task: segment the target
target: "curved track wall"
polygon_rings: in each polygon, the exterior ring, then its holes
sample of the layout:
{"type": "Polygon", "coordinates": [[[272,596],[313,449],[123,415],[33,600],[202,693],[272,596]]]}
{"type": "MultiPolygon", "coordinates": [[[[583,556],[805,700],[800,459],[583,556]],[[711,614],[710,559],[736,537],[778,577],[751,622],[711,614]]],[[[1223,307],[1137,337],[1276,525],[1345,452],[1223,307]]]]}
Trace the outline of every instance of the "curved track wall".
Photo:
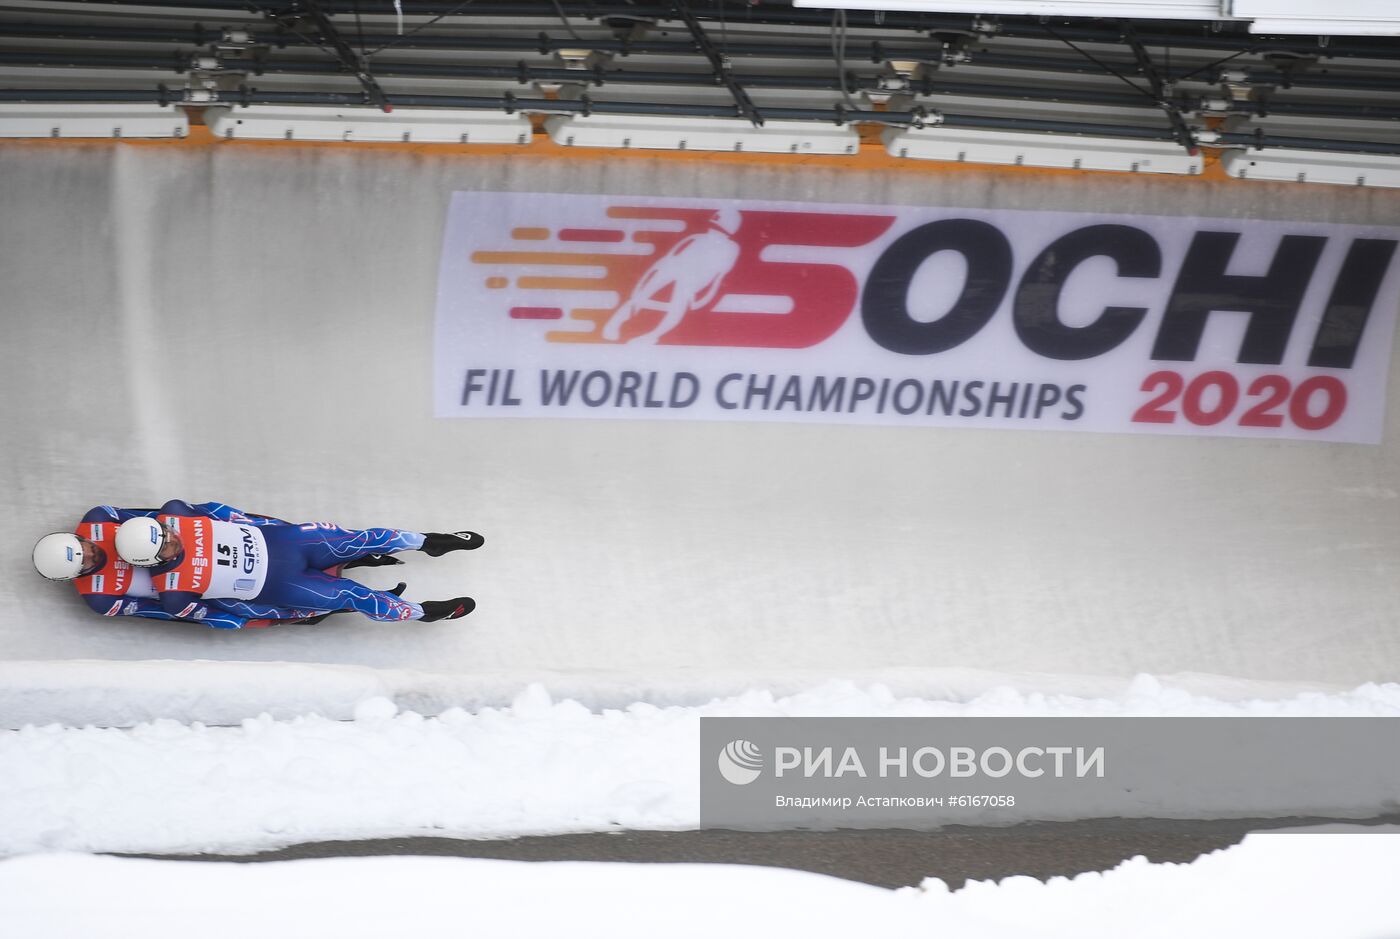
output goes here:
{"type": "MultiPolygon", "coordinates": [[[[459,672],[494,670],[816,669],[834,674],[903,665],[1098,673],[1202,671],[1260,678],[1356,682],[1400,676],[1400,383],[1392,377],[1382,446],[1010,431],[623,421],[441,420],[431,417],[431,345],[438,258],[448,196],[455,190],[515,190],[1130,212],[1392,224],[1400,220],[1400,194],[1339,188],[972,171],[877,171],[819,163],[406,151],[295,146],[11,144],[0,146],[0,281],[5,331],[0,364],[5,410],[0,501],[8,526],[0,585],[0,657],[8,659],[153,658],[317,661],[459,672]],[[346,615],[318,627],[224,634],[198,627],[98,618],[28,568],[31,543],[96,503],[155,504],[169,498],[214,499],[281,517],[421,528],[475,526],[490,538],[485,551],[398,567],[417,599],[472,592],[480,610],[461,624],[385,625],[346,615]]],[[[398,578],[371,570],[364,579],[380,586],[398,578]]]]}

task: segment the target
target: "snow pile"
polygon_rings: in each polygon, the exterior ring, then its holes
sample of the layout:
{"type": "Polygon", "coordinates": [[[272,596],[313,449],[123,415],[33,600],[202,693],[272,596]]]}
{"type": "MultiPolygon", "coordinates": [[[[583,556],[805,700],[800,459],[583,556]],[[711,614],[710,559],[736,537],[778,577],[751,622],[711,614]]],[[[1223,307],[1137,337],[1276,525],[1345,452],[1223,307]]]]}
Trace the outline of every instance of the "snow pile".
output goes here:
{"type": "MultiPolygon", "coordinates": [[[[653,669],[645,671],[476,671],[464,674],[324,664],[163,660],[145,661],[72,660],[0,662],[0,730],[53,723],[73,726],[129,727],[163,718],[226,726],[266,713],[279,720],[313,713],[337,720],[352,720],[357,706],[372,697],[389,697],[401,708],[431,717],[457,706],[472,711],[490,707],[509,707],[522,688],[542,683],[556,699],[576,700],[592,710],[624,707],[639,700],[660,706],[696,706],[761,688],[780,698],[795,696],[831,680],[831,670],[792,669],[754,673],[741,670],[653,669]]],[[[1082,698],[1176,706],[1198,697],[1208,709],[1218,702],[1297,699],[1307,709],[1323,698],[1300,698],[1304,693],[1341,694],[1349,689],[1337,685],[1269,682],[1189,673],[1152,679],[1000,672],[963,668],[905,667],[844,671],[841,676],[858,687],[881,686],[897,697],[962,702],[1008,687],[1019,689],[1033,709],[1041,699],[1082,698]]]]}
{"type": "Polygon", "coordinates": [[[1355,832],[1306,836],[1250,835],[1241,844],[1186,865],[1152,864],[1137,857],[1110,871],[1041,882],[1024,876],[973,884],[953,893],[938,879],[897,892],[797,871],[723,865],[532,863],[448,858],[386,857],[253,864],[164,862],[67,854],[37,855],[0,862],[0,922],[10,934],[42,939],[121,934],[153,939],[242,939],[249,935],[378,939],[389,934],[414,936],[705,937],[736,935],[854,936],[859,935],[957,936],[961,939],[1169,939],[1232,939],[1266,933],[1273,939],[1383,939],[1400,934],[1400,905],[1393,902],[1394,872],[1400,868],[1400,837],[1355,832]]]}
{"type": "Polygon", "coordinates": [[[48,849],[174,853],[247,852],[306,841],[415,834],[480,837],[632,827],[693,828],[698,820],[698,783],[695,762],[699,728],[693,711],[642,706],[596,714],[573,702],[555,703],[539,686],[522,693],[512,707],[471,714],[457,708],[432,719],[399,710],[386,697],[362,702],[351,723],[310,716],[280,722],[264,715],[228,729],[163,720],[127,729],[30,728],[0,736],[0,845],[8,853],[48,849]]]}
{"type": "MultiPolygon", "coordinates": [[[[966,701],[899,698],[885,686],[835,682],[783,698],[761,690],[687,707],[634,703],[624,708],[594,710],[572,700],[556,701],[542,685],[528,686],[505,708],[450,709],[433,718],[401,709],[385,696],[358,702],[348,722],[312,714],[281,721],[265,714],[226,728],[162,719],[125,729],[47,725],[0,733],[0,854],[74,850],[153,853],[249,853],[308,841],[427,835],[476,838],[619,829],[689,829],[699,825],[699,719],[703,716],[1263,715],[1400,716],[1400,685],[1367,686],[1341,695],[1308,692],[1284,698],[1225,701],[1165,687],[1144,675],[1115,698],[1085,698],[997,688],[966,701]]],[[[1239,815],[1252,814],[1254,792],[1228,792],[1223,799],[1239,815]]],[[[1036,816],[1007,813],[1000,818],[1008,823],[1036,816]]]]}
{"type": "Polygon", "coordinates": [[[928,920],[951,935],[981,939],[1119,939],[1124,936],[1146,939],[1189,936],[1200,939],[1266,935],[1278,939],[1326,936],[1330,939],[1390,939],[1400,934],[1400,904],[1394,901],[1395,873],[1400,867],[1400,830],[1358,832],[1339,825],[1334,831],[1303,836],[1278,833],[1250,833],[1241,844],[1201,857],[1189,864],[1153,864],[1138,856],[1109,871],[1040,881],[1025,876],[996,882],[969,883],[964,889],[943,895],[938,882],[924,882],[932,915],[928,920]]]}

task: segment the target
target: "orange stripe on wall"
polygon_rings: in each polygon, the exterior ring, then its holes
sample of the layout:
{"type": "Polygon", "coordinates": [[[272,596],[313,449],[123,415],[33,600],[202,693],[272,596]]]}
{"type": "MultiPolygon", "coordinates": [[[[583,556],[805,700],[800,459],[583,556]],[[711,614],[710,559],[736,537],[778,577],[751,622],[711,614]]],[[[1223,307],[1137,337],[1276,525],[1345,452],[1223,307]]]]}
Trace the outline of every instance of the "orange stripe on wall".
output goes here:
{"type": "Polygon", "coordinates": [[[1131,185],[1198,185],[1200,180],[1235,182],[1219,165],[1219,151],[1203,147],[1204,171],[1196,176],[1008,166],[905,159],[890,156],[879,142],[878,131],[862,132],[862,143],[856,155],[842,156],[776,154],[762,153],[579,148],[558,146],[539,128],[529,145],[437,144],[422,143],[259,140],[218,139],[203,125],[193,125],[187,137],[176,139],[0,139],[0,147],[31,148],[57,147],[88,148],[124,146],[193,149],[220,147],[247,149],[278,148],[334,148],[405,153],[427,156],[454,156],[467,157],[508,156],[514,159],[601,161],[665,161],[686,164],[752,165],[831,169],[916,175],[965,174],[1000,175],[1012,177],[1038,176],[1087,177],[1102,181],[1118,180],[1131,185]]]}

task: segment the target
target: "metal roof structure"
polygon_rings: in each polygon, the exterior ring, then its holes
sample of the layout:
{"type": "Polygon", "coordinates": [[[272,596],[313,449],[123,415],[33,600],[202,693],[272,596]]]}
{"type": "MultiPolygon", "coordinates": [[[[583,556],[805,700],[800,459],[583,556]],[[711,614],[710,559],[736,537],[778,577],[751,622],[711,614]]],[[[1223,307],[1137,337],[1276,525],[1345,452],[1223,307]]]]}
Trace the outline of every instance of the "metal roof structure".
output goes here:
{"type": "Polygon", "coordinates": [[[1101,18],[825,9],[764,0],[673,0],[669,2],[484,2],[469,0],[15,0],[0,3],[0,136],[179,136],[194,112],[220,137],[527,143],[538,124],[563,145],[817,153],[854,153],[860,128],[878,128],[892,156],[1185,174],[1200,172],[1200,148],[1219,148],[1232,175],[1369,185],[1400,185],[1400,36],[1260,34],[1246,21],[1101,18]]]}

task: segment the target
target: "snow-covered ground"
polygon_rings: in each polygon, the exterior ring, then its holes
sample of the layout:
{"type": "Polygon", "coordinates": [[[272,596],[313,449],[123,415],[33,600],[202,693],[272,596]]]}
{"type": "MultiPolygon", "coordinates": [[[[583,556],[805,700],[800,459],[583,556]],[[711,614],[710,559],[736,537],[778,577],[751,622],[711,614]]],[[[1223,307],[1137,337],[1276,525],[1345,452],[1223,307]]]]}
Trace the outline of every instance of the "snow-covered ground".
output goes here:
{"type": "MultiPolygon", "coordinates": [[[[1260,834],[1187,865],[1151,864],[1139,856],[1110,871],[1042,882],[1026,877],[970,884],[954,892],[938,879],[895,891],[794,871],[724,865],[539,863],[439,858],[389,857],[245,864],[169,862],[103,857],[80,852],[240,853],[314,840],[419,835],[497,837],[546,832],[692,828],[698,823],[697,723],[700,715],[1307,715],[1400,717],[1400,685],[1372,685],[1341,693],[1196,678],[1104,683],[1102,696],[1014,688],[991,675],[949,672],[943,685],[974,690],[963,696],[899,697],[885,685],[832,682],[790,695],[755,690],[695,705],[635,703],[614,709],[555,699],[543,685],[529,685],[503,707],[449,708],[431,717],[400,709],[389,696],[413,675],[358,681],[343,669],[269,665],[147,663],[134,680],[129,665],[29,663],[8,669],[0,708],[13,717],[43,682],[61,687],[81,675],[97,691],[87,705],[120,716],[139,706],[173,713],[195,694],[222,703],[225,717],[258,703],[301,701],[308,711],[296,717],[250,716],[228,727],[164,718],[125,728],[50,724],[0,732],[0,873],[0,934],[46,939],[100,935],[162,937],[275,935],[355,937],[489,935],[538,936],[911,935],[996,939],[1254,935],[1378,939],[1400,935],[1400,904],[1393,899],[1394,872],[1400,869],[1400,832],[1346,830],[1324,834],[1260,834]]],[[[1043,687],[1085,685],[1041,676],[1043,687]]]]}
{"type": "Polygon", "coordinates": [[[793,935],[818,937],[925,936],[964,939],[1180,939],[1228,939],[1266,935],[1273,939],[1389,939],[1400,934],[1400,904],[1394,900],[1395,871],[1400,869],[1400,835],[1341,830],[1325,834],[1251,834],[1241,844],[1186,864],[1150,864],[1139,856],[1107,872],[1040,881],[1024,876],[969,884],[954,893],[939,879],[893,891],[803,872],[722,865],[550,863],[407,857],[314,860],[256,864],[168,862],[71,854],[32,855],[0,861],[0,930],[29,939],[86,939],[103,936],[149,939],[244,939],[249,935],[380,939],[384,936],[606,937],[610,939],[793,935]]]}
{"type": "MultiPolygon", "coordinates": [[[[1019,690],[1008,680],[967,696],[906,697],[879,683],[831,682],[787,695],[758,689],[693,705],[635,702],[619,707],[593,707],[553,694],[542,684],[530,684],[501,706],[451,707],[431,716],[403,709],[382,692],[389,686],[349,682],[344,670],[265,664],[171,669],[166,676],[199,677],[199,695],[225,703],[225,718],[243,706],[295,687],[299,701],[317,703],[295,717],[252,713],[223,726],[166,717],[123,728],[34,723],[0,735],[0,851],[6,854],[52,851],[176,853],[249,853],[307,841],[423,835],[481,838],[562,832],[694,828],[699,824],[699,724],[701,716],[1400,716],[1400,684],[1370,685],[1346,692],[1304,691],[1247,696],[1239,684],[1220,682],[1215,695],[1142,676],[1106,696],[1019,690]]],[[[90,706],[117,716],[133,710],[119,689],[122,665],[87,664],[80,670],[106,697],[90,706]]],[[[25,673],[31,683],[71,677],[69,665],[30,663],[25,673]]],[[[0,705],[18,712],[26,695],[11,668],[11,686],[0,705]]],[[[1241,792],[1232,803],[1237,815],[1250,815],[1251,793],[1241,792]]],[[[996,821],[1014,822],[1024,817],[1002,809],[996,821]]],[[[173,712],[180,700],[145,704],[173,712]]]]}

